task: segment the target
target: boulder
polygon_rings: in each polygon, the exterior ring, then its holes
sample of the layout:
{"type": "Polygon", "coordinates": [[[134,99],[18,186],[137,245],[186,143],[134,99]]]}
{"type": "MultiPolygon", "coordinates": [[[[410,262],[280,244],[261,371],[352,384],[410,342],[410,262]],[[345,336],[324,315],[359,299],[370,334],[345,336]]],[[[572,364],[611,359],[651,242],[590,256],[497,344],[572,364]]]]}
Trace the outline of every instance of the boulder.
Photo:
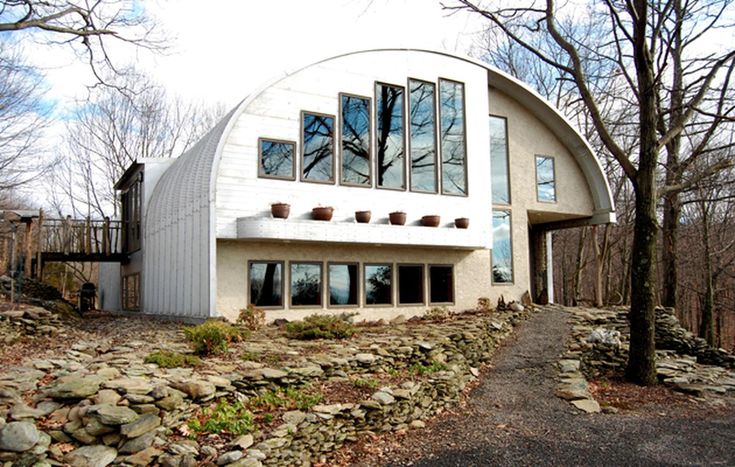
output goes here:
{"type": "Polygon", "coordinates": [[[64,457],[64,462],[74,467],[104,467],[112,463],[117,458],[117,452],[114,448],[106,446],[97,445],[95,446],[87,446],[81,447],[70,452],[64,457]]]}
{"type": "Polygon", "coordinates": [[[24,421],[8,422],[0,431],[0,451],[22,452],[30,450],[40,440],[40,434],[33,423],[24,421]]]}
{"type": "Polygon", "coordinates": [[[82,399],[93,395],[98,392],[101,383],[101,379],[95,376],[84,376],[71,378],[61,383],[51,387],[46,392],[47,396],[57,399],[82,399]]]}
{"type": "Polygon", "coordinates": [[[138,419],[139,415],[129,407],[104,404],[97,406],[92,406],[88,412],[90,414],[94,415],[102,424],[114,426],[128,424],[138,419]]]}

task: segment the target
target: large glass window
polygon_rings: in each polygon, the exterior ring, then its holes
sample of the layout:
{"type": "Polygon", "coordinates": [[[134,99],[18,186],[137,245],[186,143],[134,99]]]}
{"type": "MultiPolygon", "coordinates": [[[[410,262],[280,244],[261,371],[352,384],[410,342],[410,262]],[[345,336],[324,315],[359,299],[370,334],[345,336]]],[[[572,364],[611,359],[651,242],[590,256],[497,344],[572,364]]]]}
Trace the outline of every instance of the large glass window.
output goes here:
{"type": "Polygon", "coordinates": [[[547,202],[556,202],[555,179],[555,171],[554,160],[552,157],[536,155],[536,173],[537,197],[538,201],[547,202]]]}
{"type": "Polygon", "coordinates": [[[398,265],[398,300],[399,304],[421,304],[425,303],[424,298],[424,265],[398,265]]]}
{"type": "Polygon", "coordinates": [[[492,274],[494,283],[513,283],[512,234],[511,212],[506,210],[493,210],[493,237],[492,260],[492,274]]]}
{"type": "Polygon", "coordinates": [[[430,265],[429,271],[430,303],[454,303],[453,266],[449,265],[430,265]]]}
{"type": "Polygon", "coordinates": [[[290,263],[290,274],[291,306],[320,306],[322,303],[322,286],[322,265],[319,263],[290,263]]]}
{"type": "Polygon", "coordinates": [[[250,303],[262,307],[279,307],[283,306],[283,264],[280,262],[265,262],[255,261],[250,263],[249,272],[250,303]]]}
{"type": "Polygon", "coordinates": [[[365,301],[366,305],[390,305],[393,303],[392,298],[392,266],[387,264],[364,265],[364,279],[365,301]]]}
{"type": "Polygon", "coordinates": [[[304,112],[302,112],[302,180],[329,183],[334,182],[334,116],[304,112]]]}
{"type": "Polygon", "coordinates": [[[328,273],[329,304],[335,306],[358,305],[358,264],[328,264],[328,273]]]}
{"type": "Polygon", "coordinates": [[[376,88],[376,115],[377,121],[376,126],[377,136],[376,140],[377,146],[377,186],[382,188],[405,189],[405,148],[404,125],[404,87],[377,83],[376,88]]]}
{"type": "Polygon", "coordinates": [[[467,195],[466,144],[464,98],[464,87],[462,83],[446,80],[439,80],[440,107],[442,170],[442,193],[454,195],[467,195]]]}
{"type": "Polygon", "coordinates": [[[266,139],[262,138],[259,141],[259,171],[258,173],[260,177],[270,178],[295,179],[295,167],[294,162],[295,144],[292,142],[266,139]]]}
{"type": "Polygon", "coordinates": [[[437,161],[436,144],[436,134],[435,87],[433,83],[416,80],[409,80],[409,104],[410,122],[409,126],[410,170],[410,186],[412,191],[437,193],[437,182],[436,165],[437,161]]]}
{"type": "Polygon", "coordinates": [[[368,98],[342,94],[340,99],[341,113],[341,183],[350,185],[371,186],[370,150],[371,128],[370,102],[368,98]]]}
{"type": "Polygon", "coordinates": [[[497,204],[510,204],[510,190],[508,158],[507,121],[504,117],[490,116],[489,119],[490,143],[491,169],[492,199],[492,203],[497,204]]]}

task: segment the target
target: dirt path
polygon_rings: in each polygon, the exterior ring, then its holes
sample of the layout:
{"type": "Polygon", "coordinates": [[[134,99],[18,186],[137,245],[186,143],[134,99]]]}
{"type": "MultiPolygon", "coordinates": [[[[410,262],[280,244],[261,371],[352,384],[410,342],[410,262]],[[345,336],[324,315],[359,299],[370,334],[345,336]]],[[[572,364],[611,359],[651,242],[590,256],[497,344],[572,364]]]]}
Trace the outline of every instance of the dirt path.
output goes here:
{"type": "Polygon", "coordinates": [[[386,437],[370,448],[371,454],[359,458],[355,465],[485,466],[493,465],[735,465],[735,412],[732,405],[723,410],[701,413],[689,410],[683,412],[667,406],[652,406],[650,411],[639,410],[611,415],[583,415],[553,395],[557,370],[555,366],[569,332],[566,314],[557,310],[540,312],[520,327],[516,340],[505,345],[497,354],[492,369],[485,375],[481,384],[473,393],[467,405],[455,414],[439,417],[424,429],[413,430],[403,437],[386,437]]]}

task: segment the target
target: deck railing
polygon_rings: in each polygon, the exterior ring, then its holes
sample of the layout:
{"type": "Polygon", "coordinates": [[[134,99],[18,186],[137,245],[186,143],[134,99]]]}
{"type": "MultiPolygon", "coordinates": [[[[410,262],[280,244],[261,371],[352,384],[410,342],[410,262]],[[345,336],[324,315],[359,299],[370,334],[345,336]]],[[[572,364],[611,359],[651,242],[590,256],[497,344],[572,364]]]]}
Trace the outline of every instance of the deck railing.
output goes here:
{"type": "Polygon", "coordinates": [[[106,218],[102,220],[82,219],[73,219],[69,216],[64,219],[41,219],[39,241],[41,253],[72,254],[83,255],[110,256],[123,253],[123,222],[106,218]]]}

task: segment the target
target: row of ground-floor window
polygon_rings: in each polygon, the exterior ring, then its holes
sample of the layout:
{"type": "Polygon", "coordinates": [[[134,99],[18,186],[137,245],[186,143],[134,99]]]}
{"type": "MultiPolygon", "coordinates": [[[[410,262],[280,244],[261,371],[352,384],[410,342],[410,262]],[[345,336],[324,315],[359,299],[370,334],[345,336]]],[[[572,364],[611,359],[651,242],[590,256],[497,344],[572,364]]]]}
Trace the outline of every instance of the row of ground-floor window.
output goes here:
{"type": "Polygon", "coordinates": [[[325,303],[330,307],[369,306],[417,305],[433,304],[441,305],[454,303],[454,271],[452,265],[422,264],[361,263],[314,262],[250,261],[248,269],[249,303],[259,307],[283,308],[287,296],[289,307],[323,307],[325,303]]]}

